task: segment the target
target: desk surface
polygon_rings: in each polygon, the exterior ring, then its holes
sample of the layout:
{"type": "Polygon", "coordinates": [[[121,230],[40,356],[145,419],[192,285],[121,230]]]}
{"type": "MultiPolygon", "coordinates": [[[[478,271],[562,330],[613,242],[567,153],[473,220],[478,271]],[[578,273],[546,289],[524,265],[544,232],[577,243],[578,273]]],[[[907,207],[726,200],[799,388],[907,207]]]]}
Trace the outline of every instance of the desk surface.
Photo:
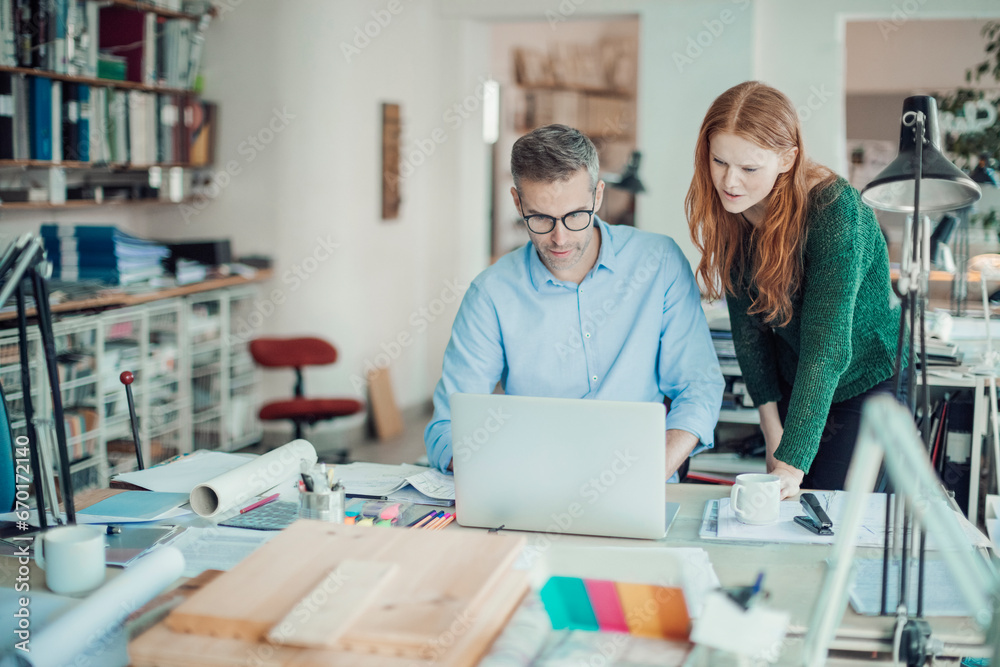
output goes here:
{"type": "MultiPolygon", "coordinates": [[[[637,548],[696,547],[707,551],[723,586],[737,586],[751,584],[760,570],[765,572],[765,588],[770,594],[769,606],[791,612],[791,624],[779,665],[798,664],[797,659],[802,649],[803,638],[812,616],[814,602],[822,586],[826,568],[824,561],[832,547],[825,546],[701,540],[698,535],[705,503],[711,499],[727,496],[729,487],[707,485],[681,484],[668,486],[668,500],[681,503],[681,508],[666,538],[658,541],[531,533],[524,533],[529,546],[541,542],[585,546],[625,546],[637,548]]],[[[894,619],[859,616],[847,607],[829,665],[845,665],[872,662],[872,651],[891,652],[890,634],[894,619]]],[[[982,634],[968,618],[935,618],[930,621],[937,637],[945,642],[948,656],[983,656],[982,634]]],[[[17,568],[15,559],[0,559],[0,586],[12,587],[17,568]]],[[[43,590],[44,573],[31,563],[33,590],[43,590]]],[[[858,549],[858,556],[879,556],[880,550],[858,549]]],[[[446,530],[479,531],[452,524],[446,530]]],[[[628,563],[622,563],[622,573],[628,573],[628,563]]]]}

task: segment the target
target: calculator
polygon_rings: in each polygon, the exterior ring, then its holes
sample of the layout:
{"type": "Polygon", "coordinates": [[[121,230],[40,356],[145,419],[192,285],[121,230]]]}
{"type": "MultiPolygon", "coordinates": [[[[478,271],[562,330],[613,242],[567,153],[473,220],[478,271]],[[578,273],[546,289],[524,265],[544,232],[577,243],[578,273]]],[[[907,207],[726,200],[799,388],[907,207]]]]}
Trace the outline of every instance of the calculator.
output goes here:
{"type": "Polygon", "coordinates": [[[298,503],[286,501],[274,501],[243,514],[237,515],[219,523],[219,525],[224,526],[257,530],[274,531],[282,530],[298,519],[298,503]]]}

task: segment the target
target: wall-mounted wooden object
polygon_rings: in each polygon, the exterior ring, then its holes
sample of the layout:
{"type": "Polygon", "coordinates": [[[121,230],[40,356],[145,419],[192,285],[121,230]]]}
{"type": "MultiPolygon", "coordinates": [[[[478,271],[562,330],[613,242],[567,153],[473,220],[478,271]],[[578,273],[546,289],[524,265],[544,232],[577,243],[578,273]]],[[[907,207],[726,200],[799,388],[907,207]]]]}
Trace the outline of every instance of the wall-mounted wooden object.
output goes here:
{"type": "Polygon", "coordinates": [[[398,219],[400,200],[400,146],[401,128],[400,105],[387,103],[382,103],[382,220],[398,219]]]}

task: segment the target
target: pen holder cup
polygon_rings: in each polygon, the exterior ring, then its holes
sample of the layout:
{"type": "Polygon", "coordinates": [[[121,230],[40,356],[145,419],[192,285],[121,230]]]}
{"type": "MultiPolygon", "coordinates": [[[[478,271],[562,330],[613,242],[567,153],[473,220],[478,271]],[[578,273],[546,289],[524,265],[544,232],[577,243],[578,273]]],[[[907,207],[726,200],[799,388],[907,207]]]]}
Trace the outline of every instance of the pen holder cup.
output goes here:
{"type": "Polygon", "coordinates": [[[301,491],[299,495],[299,510],[298,514],[300,518],[340,523],[344,522],[344,492],[342,488],[336,488],[326,492],[313,492],[301,491]]]}

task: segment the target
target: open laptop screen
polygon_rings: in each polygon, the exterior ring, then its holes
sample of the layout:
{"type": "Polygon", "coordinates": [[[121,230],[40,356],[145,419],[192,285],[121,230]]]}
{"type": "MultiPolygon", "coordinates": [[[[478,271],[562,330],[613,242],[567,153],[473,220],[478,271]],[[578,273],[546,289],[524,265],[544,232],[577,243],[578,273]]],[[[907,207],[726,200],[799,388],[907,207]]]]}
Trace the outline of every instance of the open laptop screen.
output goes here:
{"type": "Polygon", "coordinates": [[[660,538],[665,534],[665,407],[660,403],[626,402],[457,393],[451,396],[453,450],[457,521],[466,526],[594,535],[623,537],[660,538]]]}

